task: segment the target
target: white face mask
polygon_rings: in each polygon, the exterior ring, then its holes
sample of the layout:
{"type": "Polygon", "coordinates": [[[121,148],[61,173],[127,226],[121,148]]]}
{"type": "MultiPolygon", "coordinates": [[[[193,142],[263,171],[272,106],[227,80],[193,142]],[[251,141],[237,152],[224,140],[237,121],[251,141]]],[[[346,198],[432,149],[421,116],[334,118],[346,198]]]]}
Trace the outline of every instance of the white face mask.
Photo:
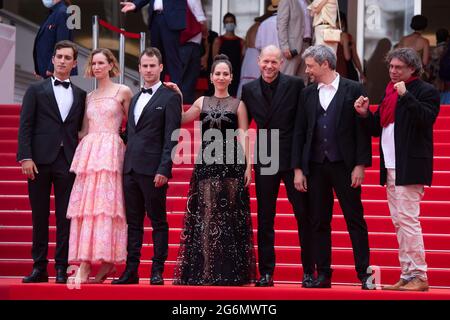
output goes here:
{"type": "Polygon", "coordinates": [[[224,26],[225,30],[229,32],[233,32],[235,29],[236,25],[233,23],[226,23],[224,26]]]}
{"type": "Polygon", "coordinates": [[[54,4],[53,5],[53,0],[42,0],[43,5],[48,8],[51,8],[54,4]]]}

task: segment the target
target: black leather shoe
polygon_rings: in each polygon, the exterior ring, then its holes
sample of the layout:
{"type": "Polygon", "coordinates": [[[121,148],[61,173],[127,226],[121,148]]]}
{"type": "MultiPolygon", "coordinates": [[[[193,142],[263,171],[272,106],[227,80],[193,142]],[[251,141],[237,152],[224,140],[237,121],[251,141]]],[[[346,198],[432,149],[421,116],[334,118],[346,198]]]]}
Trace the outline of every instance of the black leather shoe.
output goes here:
{"type": "Polygon", "coordinates": [[[273,275],[267,274],[263,275],[261,275],[260,279],[256,282],[255,286],[258,287],[269,287],[274,286],[274,284],[272,276],[273,275]]]}
{"type": "Polygon", "coordinates": [[[150,279],[150,284],[153,285],[162,285],[164,284],[164,280],[162,274],[163,273],[157,272],[153,272],[150,279]]]}
{"type": "Polygon", "coordinates": [[[110,283],[113,284],[139,284],[139,277],[137,271],[125,270],[118,280],[117,278],[110,283]]]}
{"type": "Polygon", "coordinates": [[[303,275],[302,286],[304,288],[311,288],[315,279],[313,274],[310,274],[306,273],[303,275]]]}
{"type": "Polygon", "coordinates": [[[37,283],[48,282],[48,274],[46,270],[41,270],[34,268],[36,269],[33,269],[30,275],[23,278],[22,281],[24,283],[37,283]]]}
{"type": "Polygon", "coordinates": [[[323,274],[319,274],[316,280],[314,280],[311,286],[311,288],[331,288],[331,277],[328,276],[323,274]]]}
{"type": "Polygon", "coordinates": [[[56,276],[55,283],[62,284],[66,284],[67,282],[67,274],[65,270],[63,269],[56,269],[56,276]]]}

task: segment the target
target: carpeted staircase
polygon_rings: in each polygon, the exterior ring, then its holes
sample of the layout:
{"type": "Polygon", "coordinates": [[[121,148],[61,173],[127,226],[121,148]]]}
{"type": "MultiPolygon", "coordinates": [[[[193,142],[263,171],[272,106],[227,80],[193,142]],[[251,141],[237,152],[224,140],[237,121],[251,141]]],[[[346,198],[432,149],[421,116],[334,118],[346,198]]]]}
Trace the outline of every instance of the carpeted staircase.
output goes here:
{"type": "MultiPolygon", "coordinates": [[[[16,105],[0,105],[0,278],[20,278],[30,272],[32,267],[31,251],[31,213],[28,198],[26,181],[15,159],[20,106],[16,105]]],[[[429,269],[429,281],[432,286],[450,288],[450,106],[442,106],[440,114],[434,128],[435,150],[433,188],[426,188],[424,201],[421,206],[421,219],[429,269]]],[[[400,272],[397,254],[397,240],[389,214],[384,187],[379,186],[379,162],[378,139],[373,139],[373,167],[367,170],[363,188],[363,201],[366,219],[368,224],[372,266],[380,268],[379,278],[382,284],[397,282],[400,272]]],[[[283,186],[281,187],[279,196],[275,226],[276,230],[276,254],[277,264],[274,276],[276,283],[300,283],[302,275],[299,247],[295,220],[283,186]]],[[[172,278],[174,265],[176,260],[179,240],[192,166],[188,164],[174,165],[173,176],[168,193],[168,215],[170,230],[169,238],[170,248],[165,274],[166,280],[172,278]]],[[[336,200],[333,222],[333,284],[354,284],[358,283],[354,269],[354,264],[350,241],[340,207],[336,200]]],[[[152,252],[151,231],[148,220],[146,226],[140,271],[141,278],[149,278],[152,252]]],[[[52,259],[55,247],[55,221],[53,213],[50,217],[50,241],[49,258],[51,262],[49,268],[50,275],[54,274],[52,259]]],[[[254,183],[251,187],[251,206],[256,240],[256,204],[254,183]]],[[[189,125],[188,129],[193,132],[193,126],[189,125]]]]}

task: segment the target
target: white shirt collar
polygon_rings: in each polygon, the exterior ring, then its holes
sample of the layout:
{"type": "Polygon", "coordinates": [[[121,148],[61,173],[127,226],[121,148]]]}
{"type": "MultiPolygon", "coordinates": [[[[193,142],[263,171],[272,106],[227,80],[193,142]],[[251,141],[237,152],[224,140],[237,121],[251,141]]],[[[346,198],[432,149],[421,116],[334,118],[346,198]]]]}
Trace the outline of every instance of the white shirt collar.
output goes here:
{"type": "Polygon", "coordinates": [[[339,73],[336,72],[336,77],[331,84],[328,85],[324,83],[319,83],[317,89],[319,90],[323,87],[331,87],[335,90],[337,91],[339,86],[340,77],[339,73]]]}
{"type": "MultiPolygon", "coordinates": [[[[155,94],[156,90],[158,90],[158,89],[162,84],[161,80],[160,82],[159,80],[157,83],[150,87],[152,90],[152,95],[155,94]]],[[[146,89],[150,89],[144,86],[143,88],[146,89]]]]}
{"type": "Polygon", "coordinates": [[[53,75],[52,78],[54,83],[55,80],[57,80],[61,82],[69,82],[70,84],[70,78],[66,79],[67,80],[62,80],[53,75]]]}

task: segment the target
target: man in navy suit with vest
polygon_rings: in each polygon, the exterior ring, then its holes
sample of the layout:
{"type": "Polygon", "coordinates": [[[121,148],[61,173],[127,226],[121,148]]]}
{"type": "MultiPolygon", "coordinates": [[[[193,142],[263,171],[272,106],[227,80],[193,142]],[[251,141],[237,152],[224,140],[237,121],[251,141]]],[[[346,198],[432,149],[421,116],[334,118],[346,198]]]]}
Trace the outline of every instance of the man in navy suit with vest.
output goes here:
{"type": "Polygon", "coordinates": [[[138,269],[140,264],[141,251],[144,233],[144,224],[145,212],[151,221],[154,253],[152,260],[152,266],[150,284],[155,285],[163,285],[163,278],[164,264],[168,256],[168,227],[166,211],[166,199],[168,179],[172,178],[172,150],[176,147],[178,139],[173,135],[175,130],[179,129],[181,124],[181,96],[176,92],[164,86],[159,79],[163,68],[161,54],[157,48],[148,48],[141,54],[139,65],[139,71],[145,82],[144,87],[138,94],[134,96],[130,104],[127,126],[127,146],[124,160],[123,179],[126,213],[128,228],[128,237],[126,269],[119,279],[114,280],[111,284],[134,284],[139,283],[138,269]]]}
{"type": "MultiPolygon", "coordinates": [[[[72,41],[73,39],[72,31],[67,26],[67,20],[69,16],[66,3],[62,0],[41,0],[44,6],[50,9],[49,14],[44,22],[40,27],[35,39],[33,51],[33,56],[36,74],[43,78],[47,78],[53,75],[54,69],[52,61],[54,47],[59,41],[66,40],[72,41]]],[[[77,69],[75,65],[71,72],[71,75],[77,75],[77,69]]]]}
{"type": "MultiPolygon", "coordinates": [[[[148,23],[151,35],[151,46],[157,48],[161,51],[163,58],[163,62],[167,68],[172,82],[181,86],[183,67],[179,52],[180,40],[180,32],[186,28],[186,1],[176,0],[135,0],[131,2],[121,2],[122,7],[122,12],[137,11],[149,3],[149,21],[148,23]]],[[[165,77],[163,72],[162,77],[165,77]]]]}
{"type": "Polygon", "coordinates": [[[302,91],[300,101],[300,108],[297,114],[293,142],[292,165],[295,169],[294,186],[300,191],[308,193],[313,234],[315,261],[319,277],[308,287],[317,288],[330,288],[332,271],[331,266],[331,224],[334,199],[333,191],[335,192],[340,203],[351,239],[357,275],[362,284],[362,289],[374,289],[368,269],[369,265],[369,247],[367,226],[364,218],[361,197],[361,187],[364,177],[365,167],[371,165],[371,143],[370,136],[363,126],[362,121],[353,107],[354,103],[363,93],[362,84],[341,77],[336,71],[336,55],[332,49],[323,45],[308,47],[302,57],[305,61],[307,74],[315,82],[302,91]]]}

